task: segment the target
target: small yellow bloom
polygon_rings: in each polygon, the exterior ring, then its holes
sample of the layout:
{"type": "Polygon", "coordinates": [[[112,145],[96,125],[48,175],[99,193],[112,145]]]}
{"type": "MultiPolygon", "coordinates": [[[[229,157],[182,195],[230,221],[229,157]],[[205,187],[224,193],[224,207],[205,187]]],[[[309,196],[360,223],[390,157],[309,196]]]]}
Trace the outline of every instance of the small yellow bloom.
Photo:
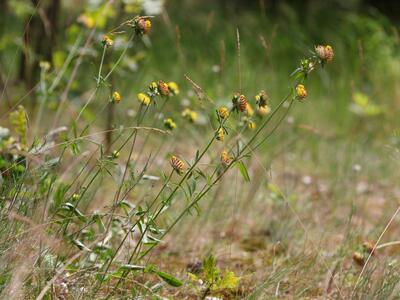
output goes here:
{"type": "Polygon", "coordinates": [[[104,35],[102,39],[102,43],[104,47],[109,47],[113,45],[113,41],[109,36],[105,35],[104,35]]]}
{"type": "Polygon", "coordinates": [[[147,106],[150,104],[151,100],[149,96],[143,93],[139,93],[137,96],[138,101],[144,105],[147,106]]]}
{"type": "Polygon", "coordinates": [[[121,100],[121,98],[120,94],[116,91],[114,92],[113,92],[112,96],[112,100],[113,102],[118,104],[121,100]]]}
{"type": "Polygon", "coordinates": [[[220,141],[224,141],[225,133],[224,129],[223,128],[219,128],[217,132],[216,133],[216,139],[220,141]]]}
{"type": "Polygon", "coordinates": [[[84,14],[83,14],[78,17],[77,21],[82,24],[87,28],[90,29],[94,27],[95,23],[92,17],[88,16],[84,14]]]}
{"type": "Polygon", "coordinates": [[[260,107],[267,106],[269,101],[269,97],[267,93],[263,90],[261,92],[255,96],[256,104],[260,107]]]}
{"type": "Polygon", "coordinates": [[[257,109],[257,113],[258,115],[263,117],[264,116],[268,115],[271,111],[271,108],[268,106],[262,106],[257,109]]]}
{"type": "Polygon", "coordinates": [[[184,162],[175,156],[173,154],[170,159],[170,163],[173,169],[180,175],[184,174],[185,166],[184,162]]]}
{"type": "Polygon", "coordinates": [[[176,128],[177,126],[175,122],[170,118],[168,118],[164,120],[164,125],[168,130],[172,130],[176,128]]]}
{"type": "Polygon", "coordinates": [[[248,116],[250,117],[253,116],[254,112],[254,109],[252,107],[248,102],[247,104],[246,111],[248,116]]]}
{"type": "Polygon", "coordinates": [[[157,87],[157,83],[155,82],[151,82],[149,86],[150,93],[151,92],[155,93],[154,92],[158,93],[157,92],[158,90],[157,87]]]}
{"type": "Polygon", "coordinates": [[[304,99],[307,97],[307,92],[304,85],[300,84],[298,84],[296,88],[297,97],[299,100],[303,100],[304,99]]]}
{"type": "Polygon", "coordinates": [[[194,123],[197,119],[197,113],[188,108],[186,108],[182,113],[182,117],[188,120],[189,122],[194,123]]]}
{"type": "Polygon", "coordinates": [[[218,114],[221,119],[227,119],[229,116],[229,111],[227,107],[223,106],[218,109],[218,114]]]}
{"type": "Polygon", "coordinates": [[[178,95],[180,91],[178,86],[176,82],[170,82],[167,84],[170,92],[174,95],[178,95]]]}
{"type": "Polygon", "coordinates": [[[256,127],[256,123],[253,121],[249,121],[248,124],[248,128],[252,130],[254,130],[256,127]]]}
{"type": "Polygon", "coordinates": [[[232,159],[229,155],[228,152],[224,150],[224,151],[221,152],[220,157],[221,162],[225,167],[229,165],[231,163],[232,159]]]}

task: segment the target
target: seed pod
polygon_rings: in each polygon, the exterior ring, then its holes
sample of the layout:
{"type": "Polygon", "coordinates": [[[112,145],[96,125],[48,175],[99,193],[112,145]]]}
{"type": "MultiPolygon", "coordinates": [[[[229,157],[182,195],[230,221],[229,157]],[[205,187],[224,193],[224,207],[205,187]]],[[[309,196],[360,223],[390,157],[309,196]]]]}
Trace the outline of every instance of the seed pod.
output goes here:
{"type": "Polygon", "coordinates": [[[173,154],[170,159],[170,163],[173,169],[180,175],[182,175],[184,171],[185,167],[185,166],[184,162],[175,156],[173,154]]]}

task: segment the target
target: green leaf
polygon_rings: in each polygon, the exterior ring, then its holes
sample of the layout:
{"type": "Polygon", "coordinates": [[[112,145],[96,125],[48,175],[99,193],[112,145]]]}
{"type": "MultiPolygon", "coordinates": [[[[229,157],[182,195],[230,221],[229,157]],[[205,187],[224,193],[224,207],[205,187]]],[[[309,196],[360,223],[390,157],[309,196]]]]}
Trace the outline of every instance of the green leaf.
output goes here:
{"type": "Polygon", "coordinates": [[[245,181],[249,182],[250,180],[250,178],[246,167],[242,161],[238,161],[236,164],[239,169],[240,172],[245,181]]]}
{"type": "Polygon", "coordinates": [[[123,264],[125,265],[120,266],[120,269],[125,270],[133,271],[144,270],[145,268],[144,266],[128,264],[123,264]]]}
{"type": "Polygon", "coordinates": [[[177,278],[167,273],[161,271],[155,270],[152,271],[156,274],[163,280],[168,284],[174,287],[179,287],[183,285],[183,282],[177,278]]]}

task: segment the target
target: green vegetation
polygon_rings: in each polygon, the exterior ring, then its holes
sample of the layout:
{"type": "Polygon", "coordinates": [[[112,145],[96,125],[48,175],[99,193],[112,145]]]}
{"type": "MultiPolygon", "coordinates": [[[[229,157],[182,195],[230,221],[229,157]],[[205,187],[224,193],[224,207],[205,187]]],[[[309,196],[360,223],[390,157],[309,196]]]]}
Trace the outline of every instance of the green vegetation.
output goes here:
{"type": "Polygon", "coordinates": [[[161,1],[31,1],[7,0],[0,3],[0,172],[0,292],[3,299],[216,299],[400,299],[398,221],[400,125],[399,114],[400,43],[398,25],[370,6],[357,1],[309,1],[305,2],[265,1],[166,1],[164,8],[161,1]]]}

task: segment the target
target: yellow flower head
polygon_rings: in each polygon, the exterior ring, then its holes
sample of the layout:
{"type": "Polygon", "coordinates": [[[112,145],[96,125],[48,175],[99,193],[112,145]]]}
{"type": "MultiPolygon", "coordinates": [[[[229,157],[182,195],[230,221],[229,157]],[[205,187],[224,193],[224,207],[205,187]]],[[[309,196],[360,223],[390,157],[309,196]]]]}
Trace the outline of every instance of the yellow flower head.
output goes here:
{"type": "Polygon", "coordinates": [[[113,102],[118,104],[121,100],[121,98],[120,94],[116,91],[114,92],[113,92],[112,96],[112,100],[113,102]]]}
{"type": "Polygon", "coordinates": [[[186,108],[182,113],[182,117],[188,120],[189,122],[194,123],[197,119],[197,113],[188,108],[186,108]]]}
{"type": "Polygon", "coordinates": [[[224,129],[223,128],[219,128],[217,132],[216,133],[216,139],[220,141],[224,141],[225,133],[224,129]]]}
{"type": "Polygon", "coordinates": [[[298,84],[296,88],[296,94],[298,95],[296,95],[299,100],[302,100],[306,98],[307,96],[307,90],[306,90],[304,85],[300,84],[298,84]]]}
{"type": "Polygon", "coordinates": [[[147,34],[150,30],[152,26],[150,19],[147,19],[143,17],[139,17],[136,19],[135,26],[136,32],[139,34],[147,34]]]}
{"type": "Polygon", "coordinates": [[[137,96],[137,100],[142,104],[146,106],[148,106],[150,104],[151,100],[149,96],[143,93],[139,93],[137,96]]]}
{"type": "Polygon", "coordinates": [[[217,112],[220,118],[223,119],[227,119],[229,116],[229,111],[227,107],[223,106],[219,108],[218,107],[218,112],[217,112]]]}
{"type": "Polygon", "coordinates": [[[177,127],[176,123],[170,118],[168,118],[164,120],[164,125],[167,129],[172,131],[174,129],[177,127]]]}
{"type": "Polygon", "coordinates": [[[175,156],[173,154],[170,159],[170,163],[173,169],[180,175],[184,174],[185,166],[184,162],[175,156]]]}
{"type": "Polygon", "coordinates": [[[169,90],[168,86],[164,81],[160,80],[159,81],[157,86],[158,88],[158,92],[163,96],[168,96],[169,94],[169,90]]]}
{"type": "Polygon", "coordinates": [[[109,47],[113,45],[113,41],[109,36],[105,35],[104,35],[102,39],[102,43],[104,47],[109,47]]]}
{"type": "Polygon", "coordinates": [[[257,109],[257,114],[262,117],[267,115],[271,112],[271,108],[268,106],[262,106],[257,109]]]}
{"type": "Polygon", "coordinates": [[[88,16],[84,14],[83,14],[78,17],[77,21],[87,28],[90,29],[94,27],[95,23],[92,17],[88,16]]]}
{"type": "Polygon", "coordinates": [[[170,82],[166,85],[168,85],[169,91],[172,93],[170,94],[177,95],[178,95],[180,91],[179,92],[179,88],[176,82],[170,82]]]}
{"type": "Polygon", "coordinates": [[[250,104],[248,103],[247,102],[246,113],[247,111],[247,116],[251,117],[252,115],[253,117],[254,111],[254,110],[250,104]]]}
{"type": "Polygon", "coordinates": [[[255,96],[256,103],[259,107],[263,107],[268,105],[269,101],[269,97],[267,93],[263,90],[261,92],[255,96]]]}
{"type": "Polygon", "coordinates": [[[221,162],[225,167],[229,165],[231,163],[232,159],[229,155],[227,151],[225,151],[225,150],[221,152],[220,157],[221,162]]]}
{"type": "Polygon", "coordinates": [[[249,121],[247,126],[248,126],[249,129],[254,130],[256,127],[256,123],[253,121],[249,121]]]}

